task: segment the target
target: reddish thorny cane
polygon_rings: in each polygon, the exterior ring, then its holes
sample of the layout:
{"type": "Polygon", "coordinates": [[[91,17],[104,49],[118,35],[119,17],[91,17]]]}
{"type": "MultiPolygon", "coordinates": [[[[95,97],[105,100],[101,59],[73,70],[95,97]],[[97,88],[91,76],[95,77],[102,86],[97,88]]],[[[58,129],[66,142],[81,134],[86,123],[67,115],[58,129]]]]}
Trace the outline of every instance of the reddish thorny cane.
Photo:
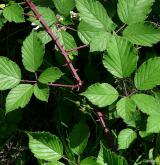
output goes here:
{"type": "Polygon", "coordinates": [[[68,55],[69,55],[68,53],[63,47],[60,43],[56,36],[52,31],[51,29],[47,24],[43,18],[38,11],[35,4],[30,0],[26,0],[27,5],[28,5],[33,12],[35,16],[40,22],[45,29],[46,31],[51,37],[53,39],[60,50],[65,59],[66,62],[73,76],[77,83],[75,86],[74,84],[72,88],[78,88],[78,89],[82,86],[82,82],[78,74],[77,75],[77,71],[74,67],[71,60],[70,60],[68,55]]]}
{"type": "MultiPolygon", "coordinates": [[[[73,65],[71,59],[70,61],[68,54],[69,56],[69,51],[66,51],[60,43],[58,39],[54,33],[53,33],[51,29],[47,24],[36,8],[36,5],[30,0],[25,0],[27,5],[28,5],[30,9],[31,9],[35,16],[40,22],[45,29],[46,31],[51,37],[53,39],[60,50],[62,55],[63,55],[68,66],[73,76],[77,83],[78,84],[73,85],[57,84],[50,84],[50,86],[68,87],[73,89],[75,88],[80,89],[78,88],[82,87],[82,82],[78,74],[77,73],[77,69],[75,69],[73,65]]],[[[105,122],[103,118],[103,114],[101,112],[97,112],[98,117],[101,125],[106,135],[109,131],[106,126],[105,122]]],[[[85,46],[87,45],[83,46],[81,47],[87,47],[85,46]]]]}

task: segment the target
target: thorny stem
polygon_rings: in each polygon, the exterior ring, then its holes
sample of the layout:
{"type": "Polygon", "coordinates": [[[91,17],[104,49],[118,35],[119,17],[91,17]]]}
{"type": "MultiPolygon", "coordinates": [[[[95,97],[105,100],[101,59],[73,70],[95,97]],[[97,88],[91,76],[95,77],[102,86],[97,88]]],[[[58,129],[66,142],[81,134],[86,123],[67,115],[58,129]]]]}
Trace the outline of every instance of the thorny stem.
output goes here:
{"type": "MultiPolygon", "coordinates": [[[[71,85],[63,84],[58,83],[60,84],[53,83],[49,83],[48,86],[57,87],[62,87],[74,89],[78,88],[80,86],[77,84],[71,85]]],[[[38,82],[34,80],[21,80],[21,82],[26,83],[33,83],[34,84],[38,82]]]]}
{"type": "Polygon", "coordinates": [[[103,113],[99,111],[98,110],[97,114],[101,125],[103,129],[105,134],[107,135],[109,131],[107,127],[106,126],[104,119],[103,113]]]}
{"type": "Polygon", "coordinates": [[[72,85],[60,84],[50,83],[47,85],[57,87],[62,87],[74,89],[79,88],[79,84],[72,85]]]}
{"type": "Polygon", "coordinates": [[[110,131],[109,130],[106,126],[104,119],[104,116],[102,112],[98,111],[95,113],[97,113],[101,126],[103,129],[108,142],[108,146],[112,148],[114,152],[115,150],[116,152],[116,146],[115,146],[113,138],[110,131]]]}
{"type": "MultiPolygon", "coordinates": [[[[71,71],[73,76],[77,83],[76,85],[71,85],[59,84],[55,84],[51,83],[49,84],[50,86],[65,87],[72,88],[72,89],[76,88],[80,88],[82,86],[82,82],[78,74],[77,75],[77,71],[74,67],[71,61],[68,56],[68,53],[74,51],[76,51],[80,49],[88,46],[89,45],[85,45],[75,48],[71,50],[66,51],[60,43],[58,39],[54,33],[52,31],[40,14],[37,10],[36,7],[36,5],[30,0],[25,0],[28,5],[33,12],[35,16],[40,22],[45,29],[46,31],[51,37],[53,39],[60,50],[65,59],[68,66],[71,71]]],[[[101,125],[104,130],[105,134],[108,134],[109,131],[104,121],[103,114],[101,112],[97,112],[98,117],[100,121],[101,125]]],[[[22,82],[27,82],[36,83],[37,81],[22,80],[22,82]]],[[[121,28],[123,29],[125,26],[121,28]]],[[[121,30],[120,28],[119,30],[121,30]]],[[[118,30],[117,32],[119,32],[118,30]]]]}
{"type": "Polygon", "coordinates": [[[68,56],[68,52],[66,52],[66,51],[60,43],[58,39],[54,33],[53,33],[51,29],[47,24],[36,8],[36,5],[30,0],[25,0],[27,4],[33,12],[35,16],[40,22],[45,29],[46,31],[51,37],[53,39],[60,50],[65,59],[66,62],[73,76],[77,83],[77,87],[80,88],[82,86],[82,82],[78,74],[77,75],[77,71],[74,67],[71,60],[70,60],[68,56]]]}

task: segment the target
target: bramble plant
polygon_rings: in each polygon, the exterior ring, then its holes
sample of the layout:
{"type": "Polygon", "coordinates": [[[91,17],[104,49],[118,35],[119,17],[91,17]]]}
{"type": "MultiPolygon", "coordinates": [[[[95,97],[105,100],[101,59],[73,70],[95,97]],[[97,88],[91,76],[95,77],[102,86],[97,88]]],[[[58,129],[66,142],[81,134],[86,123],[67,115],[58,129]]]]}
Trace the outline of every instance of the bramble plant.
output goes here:
{"type": "Polygon", "coordinates": [[[1,96],[0,119],[0,165],[20,164],[59,165],[67,164],[72,165],[119,165],[160,164],[160,92],[159,88],[160,82],[160,60],[158,44],[160,40],[160,14],[159,10],[160,4],[160,0],[55,0],[49,0],[45,1],[41,0],[2,0],[0,6],[0,86],[1,96]]]}

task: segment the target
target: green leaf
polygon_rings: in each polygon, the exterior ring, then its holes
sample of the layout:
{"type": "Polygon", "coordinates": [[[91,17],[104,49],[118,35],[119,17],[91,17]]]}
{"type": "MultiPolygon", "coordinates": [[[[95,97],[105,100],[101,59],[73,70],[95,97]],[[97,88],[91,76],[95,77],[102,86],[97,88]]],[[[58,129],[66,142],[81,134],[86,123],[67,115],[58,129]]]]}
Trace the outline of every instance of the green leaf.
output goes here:
{"type": "Polygon", "coordinates": [[[20,108],[24,108],[29,102],[33,93],[33,86],[29,84],[21,84],[12,89],[11,90],[8,94],[6,100],[6,114],[16,109],[20,108]]]}
{"type": "Polygon", "coordinates": [[[155,24],[147,22],[145,23],[137,23],[129,25],[123,32],[123,36],[128,40],[134,44],[140,45],[143,46],[149,46],[149,47],[153,45],[154,44],[155,44],[160,41],[160,28],[158,28],[155,24]]]}
{"type": "Polygon", "coordinates": [[[36,32],[32,31],[30,35],[24,40],[22,48],[22,58],[23,64],[25,68],[25,69],[31,72],[33,72],[37,71],[37,70],[41,65],[43,61],[43,57],[45,52],[45,50],[44,46],[38,37],[36,32]]]}
{"type": "Polygon", "coordinates": [[[118,13],[119,17],[123,23],[130,24],[142,22],[146,19],[148,15],[151,11],[151,8],[155,0],[142,0],[144,1],[138,0],[118,0],[118,13]]]}
{"type": "Polygon", "coordinates": [[[41,75],[39,76],[38,81],[44,84],[48,84],[50,82],[54,82],[60,78],[62,75],[63,77],[63,73],[60,71],[61,70],[55,67],[51,67],[43,71],[41,75]]]}
{"type": "Polygon", "coordinates": [[[20,83],[21,77],[21,71],[18,65],[12,61],[5,57],[1,56],[0,59],[0,90],[4,90],[13,88],[14,87],[20,83]]]}
{"type": "Polygon", "coordinates": [[[99,163],[101,165],[107,165],[107,163],[104,163],[104,147],[102,143],[100,141],[100,148],[97,159],[97,163],[99,163]]]}
{"type": "Polygon", "coordinates": [[[117,102],[116,109],[117,109],[117,113],[124,121],[124,122],[130,126],[131,126],[135,127],[136,125],[137,118],[138,120],[140,116],[139,115],[138,111],[136,111],[136,105],[133,100],[129,99],[131,98],[124,97],[126,98],[123,98],[117,102]]]}
{"type": "Polygon", "coordinates": [[[42,42],[44,45],[50,42],[51,40],[52,42],[52,39],[45,30],[41,30],[37,32],[37,34],[39,38],[42,42]]]}
{"type": "Polygon", "coordinates": [[[87,144],[88,140],[90,134],[88,126],[82,122],[79,123],[73,127],[71,134],[70,132],[70,136],[69,138],[71,150],[77,155],[81,154],[84,150],[87,144]]]}
{"type": "Polygon", "coordinates": [[[156,100],[159,105],[160,105],[160,92],[158,91],[153,93],[155,94],[154,95],[156,100]]]}
{"type": "MultiPolygon", "coordinates": [[[[37,34],[39,38],[42,42],[44,45],[50,42],[51,40],[52,42],[52,39],[50,35],[44,30],[43,29],[38,32],[37,33],[37,34]]],[[[59,40],[60,40],[58,35],[56,35],[60,33],[60,30],[57,30],[56,26],[52,26],[50,27],[53,32],[59,40]]]]}
{"type": "Polygon", "coordinates": [[[80,12],[80,16],[82,20],[83,20],[89,24],[95,27],[96,28],[102,28],[107,31],[111,31],[115,29],[116,27],[116,26],[109,17],[105,9],[102,4],[98,1],[94,0],[76,0],[76,6],[79,12],[80,12]]]}
{"type": "Polygon", "coordinates": [[[89,88],[88,86],[88,89],[84,92],[80,94],[84,96],[95,105],[97,105],[99,107],[104,107],[108,105],[110,105],[115,101],[116,101],[119,95],[116,89],[109,84],[105,83],[99,84],[101,83],[97,83],[93,85],[92,84],[89,88]]]}
{"type": "MultiPolygon", "coordinates": [[[[59,41],[66,51],[67,50],[71,50],[77,47],[77,45],[72,35],[69,34],[69,33],[62,30],[58,33],[57,32],[57,37],[59,40],[59,41]]],[[[78,55],[78,52],[76,51],[72,51],[74,52],[70,52],[69,54],[74,55],[78,55]]]]}
{"type": "Polygon", "coordinates": [[[139,134],[141,138],[144,138],[150,135],[150,133],[148,133],[144,130],[140,131],[139,130],[139,134]]]}
{"type": "Polygon", "coordinates": [[[66,165],[64,163],[57,161],[53,161],[51,162],[43,163],[43,165],[66,165]]]}
{"type": "Polygon", "coordinates": [[[102,28],[97,28],[89,24],[82,20],[79,24],[78,29],[78,35],[81,40],[84,44],[89,44],[95,36],[97,36],[101,35],[101,36],[105,34],[107,35],[108,33],[102,28]]]}
{"type": "Polygon", "coordinates": [[[108,42],[110,35],[109,33],[105,32],[103,33],[99,34],[101,35],[95,36],[95,34],[91,41],[90,46],[90,52],[98,51],[102,51],[106,50],[108,42]]]}
{"type": "Polygon", "coordinates": [[[107,53],[104,54],[103,64],[105,68],[115,76],[120,78],[124,78],[130,76],[136,68],[138,58],[136,49],[134,48],[132,44],[125,39],[121,37],[114,35],[112,36],[111,36],[109,41],[107,45],[107,53]]]}
{"type": "Polygon", "coordinates": [[[100,164],[96,162],[96,158],[92,156],[90,157],[88,157],[82,160],[81,159],[80,165],[100,165],[100,164]]]}
{"type": "Polygon", "coordinates": [[[0,12],[0,31],[4,25],[7,21],[4,17],[1,9],[0,12]]]}
{"type": "Polygon", "coordinates": [[[34,87],[34,94],[36,98],[42,101],[48,102],[49,94],[49,87],[47,85],[39,84],[35,84],[34,87]]]}
{"type": "Polygon", "coordinates": [[[53,0],[53,1],[55,5],[55,6],[60,13],[66,16],[70,14],[70,12],[75,6],[75,0],[53,0]]]}
{"type": "Polygon", "coordinates": [[[103,152],[101,154],[103,157],[104,163],[103,161],[97,162],[101,165],[127,165],[127,162],[124,157],[118,155],[114,153],[108,149],[102,144],[101,145],[102,149],[99,151],[103,152]]]}
{"type": "Polygon", "coordinates": [[[136,94],[131,97],[131,98],[135,103],[140,110],[145,113],[149,115],[160,115],[160,106],[154,97],[146,94],[136,94]]]}
{"type": "Polygon", "coordinates": [[[11,5],[10,5],[6,7],[5,8],[3,11],[3,16],[10,22],[20,23],[25,21],[24,18],[23,14],[24,12],[23,8],[19,5],[17,4],[13,4],[11,5]]]}
{"type": "Polygon", "coordinates": [[[44,0],[32,0],[32,2],[33,2],[37,5],[47,7],[53,7],[54,5],[53,1],[51,0],[46,0],[48,1],[44,0]]]}
{"type": "Polygon", "coordinates": [[[147,124],[147,133],[160,133],[160,115],[152,115],[148,117],[147,124]]]}
{"type": "MultiPolygon", "coordinates": [[[[37,9],[40,14],[41,16],[42,14],[43,19],[44,19],[48,26],[52,26],[56,21],[56,18],[54,13],[51,9],[47,7],[43,7],[37,6],[37,9]]],[[[32,11],[31,11],[27,14],[31,15],[28,20],[36,25],[40,26],[41,28],[42,26],[40,22],[38,22],[40,21],[35,18],[37,17],[34,17],[34,15],[32,11]]]]}
{"type": "MultiPolygon", "coordinates": [[[[67,50],[71,50],[77,47],[77,45],[72,35],[67,32],[63,30],[58,30],[54,27],[51,27],[52,30],[58,39],[60,43],[66,51],[67,50]]],[[[52,39],[51,38],[46,31],[39,31],[38,34],[38,36],[44,44],[45,44],[49,43],[52,39]]],[[[74,55],[78,55],[78,51],[73,51],[68,54],[74,55]]]]}
{"type": "Polygon", "coordinates": [[[123,130],[119,133],[118,138],[118,148],[121,149],[125,149],[129,148],[129,147],[133,141],[137,138],[137,136],[136,131],[135,133],[132,129],[128,129],[128,128],[123,130]]]}
{"type": "Polygon", "coordinates": [[[135,85],[137,89],[142,90],[146,90],[151,89],[157,85],[160,85],[160,57],[154,57],[156,58],[152,58],[148,60],[141,65],[136,73],[134,80],[135,85]]]}
{"type": "Polygon", "coordinates": [[[48,161],[55,161],[60,159],[63,155],[63,147],[62,143],[59,139],[59,138],[52,134],[47,132],[27,132],[29,139],[29,147],[31,151],[34,155],[37,158],[42,159],[48,161]]]}

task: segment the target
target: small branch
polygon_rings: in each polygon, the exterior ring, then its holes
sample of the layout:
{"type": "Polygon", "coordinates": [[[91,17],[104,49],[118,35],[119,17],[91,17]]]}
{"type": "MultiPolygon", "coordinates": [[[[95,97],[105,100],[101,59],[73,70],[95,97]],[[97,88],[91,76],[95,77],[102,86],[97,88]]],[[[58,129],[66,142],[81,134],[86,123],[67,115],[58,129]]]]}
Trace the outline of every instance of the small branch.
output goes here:
{"type": "Polygon", "coordinates": [[[27,4],[33,12],[36,18],[40,21],[41,25],[45,28],[45,30],[51,37],[55,42],[57,46],[60,50],[65,59],[66,62],[73,76],[77,83],[79,89],[82,85],[82,82],[79,76],[70,59],[69,58],[68,51],[67,53],[63,47],[63,45],[61,45],[58,39],[54,33],[53,33],[51,28],[48,26],[46,22],[38,11],[36,5],[30,0],[25,0],[27,4]]]}
{"type": "MultiPolygon", "coordinates": [[[[49,83],[48,86],[57,87],[62,87],[74,89],[79,88],[79,85],[77,84],[70,85],[64,84],[53,83],[49,83]]],[[[34,84],[38,82],[34,80],[21,80],[21,82],[25,83],[29,83],[34,84]]]]}
{"type": "Polygon", "coordinates": [[[67,29],[69,29],[73,31],[77,32],[77,30],[68,26],[57,23],[55,24],[58,26],[63,27],[67,29]]]}
{"type": "Polygon", "coordinates": [[[128,96],[128,94],[125,82],[123,79],[123,86],[125,95],[128,96]]]}
{"type": "Polygon", "coordinates": [[[48,85],[51,86],[58,87],[62,87],[74,89],[79,88],[79,85],[77,84],[72,85],[62,84],[49,83],[48,85]]]}
{"type": "Polygon", "coordinates": [[[126,24],[125,24],[119,28],[116,32],[116,35],[118,33],[125,28],[126,24]]]}
{"type": "Polygon", "coordinates": [[[77,165],[78,165],[78,164],[68,159],[67,157],[63,156],[62,158],[67,161],[67,163],[71,162],[72,164],[77,165]]]}
{"type": "Polygon", "coordinates": [[[67,53],[79,50],[80,49],[87,47],[89,45],[83,45],[81,46],[80,46],[76,48],[74,48],[70,50],[66,50],[67,53]]]}
{"type": "Polygon", "coordinates": [[[113,151],[116,151],[117,148],[115,144],[114,143],[114,139],[111,134],[111,130],[110,132],[109,130],[106,126],[104,119],[104,117],[103,113],[102,113],[99,111],[95,112],[97,113],[102,129],[103,128],[106,138],[108,142],[107,145],[108,143],[108,147],[112,148],[113,151]]]}
{"type": "Polygon", "coordinates": [[[138,50],[139,50],[143,47],[138,46],[140,47],[135,48],[138,50]]]}
{"type": "Polygon", "coordinates": [[[23,13],[23,15],[30,17],[28,16],[32,17],[36,17],[33,15],[28,13],[23,13]]]}
{"type": "Polygon", "coordinates": [[[21,80],[21,82],[26,83],[37,83],[37,81],[27,80],[21,80]]]}
{"type": "Polygon", "coordinates": [[[35,79],[38,80],[38,77],[36,71],[35,74],[35,79]]]}
{"type": "Polygon", "coordinates": [[[98,116],[100,123],[103,129],[105,134],[108,135],[109,129],[107,128],[105,123],[103,114],[99,111],[97,112],[96,112],[98,116]]]}

